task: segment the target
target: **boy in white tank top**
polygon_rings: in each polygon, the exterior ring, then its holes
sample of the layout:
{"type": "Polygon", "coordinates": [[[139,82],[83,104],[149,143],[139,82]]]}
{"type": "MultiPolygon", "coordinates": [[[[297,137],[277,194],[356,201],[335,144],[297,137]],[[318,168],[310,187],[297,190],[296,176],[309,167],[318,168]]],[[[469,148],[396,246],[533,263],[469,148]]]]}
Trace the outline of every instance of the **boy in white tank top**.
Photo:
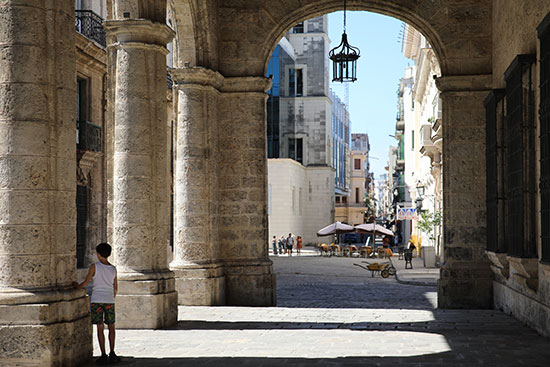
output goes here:
{"type": "Polygon", "coordinates": [[[116,267],[109,263],[107,259],[111,253],[111,246],[107,243],[101,243],[96,247],[98,262],[90,265],[89,271],[85,281],[81,283],[73,282],[73,285],[77,288],[84,288],[93,278],[93,285],[91,299],[91,315],[92,323],[96,324],[99,346],[102,354],[95,364],[106,364],[119,362],[120,358],[114,353],[115,345],[115,298],[117,291],[117,274],[116,267]],[[108,326],[109,336],[110,353],[108,357],[105,350],[104,322],[108,326]]]}

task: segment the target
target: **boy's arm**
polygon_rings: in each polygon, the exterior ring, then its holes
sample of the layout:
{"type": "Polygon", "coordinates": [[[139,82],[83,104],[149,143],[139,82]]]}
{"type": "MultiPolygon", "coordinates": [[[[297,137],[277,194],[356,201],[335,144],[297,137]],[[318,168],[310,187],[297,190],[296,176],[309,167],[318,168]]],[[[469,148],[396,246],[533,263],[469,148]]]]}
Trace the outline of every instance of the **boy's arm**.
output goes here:
{"type": "Polygon", "coordinates": [[[118,289],[118,285],[117,276],[116,274],[113,282],[113,284],[114,296],[116,297],[118,289]]]}
{"type": "Polygon", "coordinates": [[[91,264],[86,278],[83,282],[79,284],[78,282],[73,282],[73,286],[76,288],[82,288],[88,285],[90,281],[95,274],[95,264],[91,264]]]}

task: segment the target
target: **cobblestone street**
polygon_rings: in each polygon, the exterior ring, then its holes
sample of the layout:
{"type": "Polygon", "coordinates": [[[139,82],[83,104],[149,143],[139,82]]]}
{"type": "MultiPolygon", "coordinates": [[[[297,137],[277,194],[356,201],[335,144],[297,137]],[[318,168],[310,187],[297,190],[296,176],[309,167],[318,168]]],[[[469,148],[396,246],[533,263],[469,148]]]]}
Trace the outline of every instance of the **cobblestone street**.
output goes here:
{"type": "MultiPolygon", "coordinates": [[[[123,357],[121,365],[138,366],[426,366],[547,366],[550,358],[550,341],[501,312],[490,310],[436,310],[437,288],[433,286],[402,284],[393,277],[384,279],[353,265],[364,259],[304,256],[272,257],[277,278],[278,307],[269,308],[221,307],[179,307],[179,323],[169,330],[119,330],[117,336],[117,353],[123,357]]],[[[95,356],[98,355],[97,343],[94,338],[95,356]]]]}

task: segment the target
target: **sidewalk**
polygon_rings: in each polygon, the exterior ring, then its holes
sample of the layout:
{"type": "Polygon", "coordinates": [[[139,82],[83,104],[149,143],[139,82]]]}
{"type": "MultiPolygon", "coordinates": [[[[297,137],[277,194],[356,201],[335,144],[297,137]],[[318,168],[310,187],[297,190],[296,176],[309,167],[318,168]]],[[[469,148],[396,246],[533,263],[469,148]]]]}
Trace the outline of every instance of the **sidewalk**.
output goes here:
{"type": "Polygon", "coordinates": [[[405,269],[405,260],[403,259],[399,260],[397,256],[393,256],[391,260],[397,271],[396,276],[397,281],[401,283],[417,285],[437,285],[440,275],[440,268],[426,268],[423,263],[423,259],[419,257],[413,257],[412,262],[412,269],[405,269]]]}

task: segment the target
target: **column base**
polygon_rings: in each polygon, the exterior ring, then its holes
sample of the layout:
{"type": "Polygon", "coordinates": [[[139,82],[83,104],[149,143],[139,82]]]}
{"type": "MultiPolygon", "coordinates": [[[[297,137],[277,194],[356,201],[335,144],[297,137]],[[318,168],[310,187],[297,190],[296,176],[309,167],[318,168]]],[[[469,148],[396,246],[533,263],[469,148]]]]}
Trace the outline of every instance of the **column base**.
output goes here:
{"type": "Polygon", "coordinates": [[[139,273],[130,273],[118,272],[118,278],[119,292],[116,298],[116,327],[122,329],[157,329],[171,326],[177,323],[178,308],[177,305],[177,294],[175,290],[174,274],[170,271],[166,271],[139,273]]]}
{"type": "Polygon", "coordinates": [[[84,290],[73,289],[65,291],[54,290],[34,292],[29,292],[13,289],[1,289],[0,294],[0,339],[2,346],[0,350],[0,366],[73,366],[82,365],[91,359],[93,354],[92,333],[92,326],[89,314],[89,300],[84,290]]]}
{"type": "Polygon", "coordinates": [[[178,304],[188,306],[204,306],[225,305],[225,278],[222,264],[172,264],[171,269],[175,275],[175,288],[178,294],[178,304]]]}
{"type": "Polygon", "coordinates": [[[242,261],[228,261],[224,262],[225,266],[226,288],[226,304],[237,306],[276,306],[276,284],[271,261],[250,261],[244,260],[242,261]]]}
{"type": "Polygon", "coordinates": [[[492,285],[493,281],[493,275],[488,265],[487,266],[470,264],[467,263],[463,264],[451,263],[448,259],[446,263],[441,269],[441,275],[438,284],[438,308],[447,309],[491,309],[493,305],[492,285]]]}

